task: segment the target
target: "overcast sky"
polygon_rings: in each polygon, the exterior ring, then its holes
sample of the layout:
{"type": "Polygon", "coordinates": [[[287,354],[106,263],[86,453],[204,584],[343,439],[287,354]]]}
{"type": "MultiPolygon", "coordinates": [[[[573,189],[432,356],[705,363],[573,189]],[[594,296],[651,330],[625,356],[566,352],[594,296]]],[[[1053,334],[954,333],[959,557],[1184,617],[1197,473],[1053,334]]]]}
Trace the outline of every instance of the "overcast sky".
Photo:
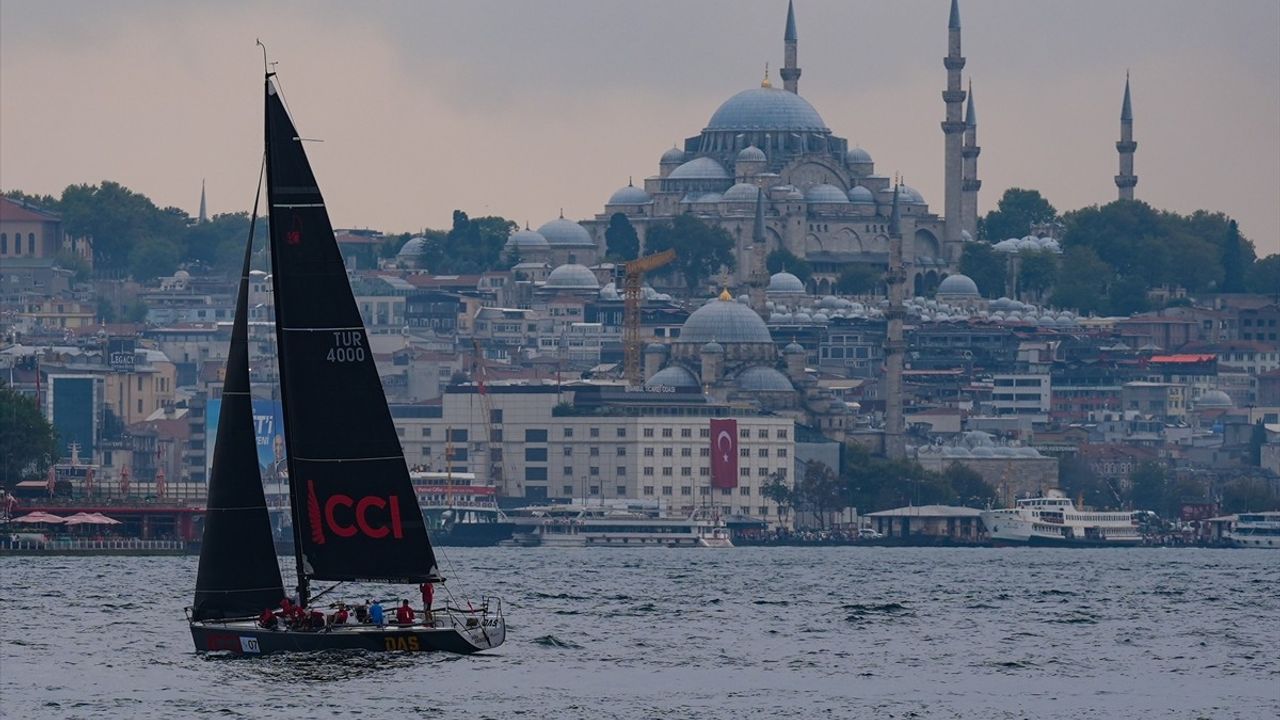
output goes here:
{"type": "MultiPolygon", "coordinates": [[[[785,0],[349,2],[243,2],[4,0],[0,3],[0,188],[58,194],[67,184],[111,179],[195,215],[202,177],[207,179],[210,213],[249,209],[261,154],[261,57],[254,38],[267,43],[301,133],[325,141],[307,147],[336,225],[396,231],[448,226],[452,208],[539,224],[559,214],[580,219],[596,214],[615,188],[656,173],[660,152],[700,130],[720,103],[781,64],[785,0]]],[[[1262,254],[1280,252],[1280,3],[1275,0],[961,0],[967,75],[973,78],[979,120],[981,211],[989,210],[1010,185],[1040,189],[1060,211],[1114,200],[1119,113],[1125,70],[1132,72],[1139,199],[1182,213],[1205,207],[1234,216],[1262,254]]],[[[900,174],[942,212],[942,100],[948,0],[796,0],[802,92],[834,131],[871,152],[880,175],[900,174]]]]}

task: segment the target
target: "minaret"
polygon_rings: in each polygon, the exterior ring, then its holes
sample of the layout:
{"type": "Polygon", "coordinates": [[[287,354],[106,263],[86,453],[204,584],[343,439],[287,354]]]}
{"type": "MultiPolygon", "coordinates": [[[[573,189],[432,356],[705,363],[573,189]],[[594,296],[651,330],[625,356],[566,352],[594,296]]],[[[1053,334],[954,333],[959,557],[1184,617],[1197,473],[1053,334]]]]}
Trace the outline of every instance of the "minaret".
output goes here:
{"type": "Polygon", "coordinates": [[[888,286],[889,306],[885,313],[887,324],[887,335],[884,349],[885,355],[885,409],[884,446],[885,455],[889,460],[905,459],[905,428],[903,414],[902,379],[905,348],[903,333],[903,321],[905,316],[904,295],[907,274],[904,266],[902,237],[897,182],[894,189],[889,226],[889,265],[885,280],[888,286]]]}
{"type": "Polygon", "coordinates": [[[1127,72],[1120,122],[1121,131],[1120,140],[1115,144],[1119,155],[1119,174],[1115,178],[1119,200],[1134,200],[1134,189],[1139,179],[1134,173],[1134,155],[1137,145],[1133,138],[1133,122],[1129,81],[1127,72]]]}
{"type": "Polygon", "coordinates": [[[969,233],[970,238],[977,238],[978,194],[981,184],[977,174],[977,159],[981,151],[976,139],[976,117],[971,79],[970,80],[966,107],[964,141],[961,153],[963,157],[961,214],[963,230],[969,233]]]}
{"type": "Polygon", "coordinates": [[[941,125],[945,140],[944,159],[944,242],[947,246],[946,256],[954,261],[955,243],[960,243],[963,226],[962,197],[962,141],[966,126],[963,117],[963,104],[967,94],[962,88],[961,72],[965,65],[965,59],[961,54],[961,29],[958,5],[958,0],[951,1],[948,36],[948,54],[944,59],[944,66],[947,71],[947,87],[942,94],[946,107],[946,116],[941,125]]]}
{"type": "Polygon", "coordinates": [[[784,85],[784,89],[792,93],[798,94],[798,80],[801,74],[801,70],[797,64],[797,48],[798,44],[793,3],[789,2],[784,35],[784,65],[780,72],[784,85]]]}
{"type": "Polygon", "coordinates": [[[752,248],[751,259],[752,265],[749,271],[748,278],[749,298],[752,309],[764,319],[768,319],[766,304],[766,291],[769,280],[769,274],[766,265],[766,239],[764,227],[764,196],[763,189],[758,188],[754,221],[752,233],[752,248]]]}
{"type": "Polygon", "coordinates": [[[198,216],[198,223],[204,223],[208,222],[206,197],[205,188],[205,180],[202,178],[202,186],[201,193],[198,216]]]}

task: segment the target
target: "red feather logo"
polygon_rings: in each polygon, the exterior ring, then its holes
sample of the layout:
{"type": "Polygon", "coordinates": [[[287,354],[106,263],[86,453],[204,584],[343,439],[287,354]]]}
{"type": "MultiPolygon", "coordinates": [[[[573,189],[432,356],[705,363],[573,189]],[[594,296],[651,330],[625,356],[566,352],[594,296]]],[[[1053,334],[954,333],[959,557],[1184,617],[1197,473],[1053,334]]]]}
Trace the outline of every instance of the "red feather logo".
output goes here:
{"type": "Polygon", "coordinates": [[[323,531],[321,515],[313,480],[308,479],[308,497],[307,502],[308,508],[308,522],[310,526],[311,538],[314,543],[318,545],[323,545],[326,541],[323,531]]]}

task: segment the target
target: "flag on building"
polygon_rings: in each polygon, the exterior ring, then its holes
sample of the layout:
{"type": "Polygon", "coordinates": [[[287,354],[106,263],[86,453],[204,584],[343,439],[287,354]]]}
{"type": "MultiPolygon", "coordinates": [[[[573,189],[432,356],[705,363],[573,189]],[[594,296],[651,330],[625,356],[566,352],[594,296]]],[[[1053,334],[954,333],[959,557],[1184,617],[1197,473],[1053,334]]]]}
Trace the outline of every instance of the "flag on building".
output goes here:
{"type": "Polygon", "coordinates": [[[738,431],[736,419],[714,419],[710,421],[711,465],[711,486],[715,488],[735,488],[738,483],[738,431]]]}

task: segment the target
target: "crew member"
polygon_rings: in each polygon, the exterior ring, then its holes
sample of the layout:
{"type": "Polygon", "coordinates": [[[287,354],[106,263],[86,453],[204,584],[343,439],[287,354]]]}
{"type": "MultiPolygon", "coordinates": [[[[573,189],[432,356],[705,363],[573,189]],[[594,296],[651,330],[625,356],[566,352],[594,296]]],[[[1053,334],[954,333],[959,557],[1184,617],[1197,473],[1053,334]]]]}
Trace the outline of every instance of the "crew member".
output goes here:
{"type": "Polygon", "coordinates": [[[369,602],[357,604],[353,607],[353,612],[357,623],[362,624],[366,624],[369,620],[369,606],[371,602],[370,600],[369,602]]]}
{"type": "Polygon", "coordinates": [[[345,603],[339,603],[335,612],[330,618],[330,625],[341,625],[346,624],[349,616],[345,603]]]}
{"type": "Polygon", "coordinates": [[[383,626],[385,623],[384,610],[380,602],[371,600],[369,610],[369,620],[371,624],[378,626],[383,626]]]}
{"type": "Polygon", "coordinates": [[[432,612],[434,595],[434,586],[432,582],[428,581],[421,584],[420,589],[423,601],[425,622],[430,625],[433,620],[432,612]]]}
{"type": "Polygon", "coordinates": [[[415,615],[414,611],[410,606],[409,599],[404,599],[401,606],[397,608],[396,615],[396,620],[397,624],[405,625],[412,624],[415,620],[415,615]]]}
{"type": "Polygon", "coordinates": [[[261,627],[265,629],[276,629],[278,622],[276,615],[270,608],[264,609],[259,618],[258,622],[261,627]]]}

